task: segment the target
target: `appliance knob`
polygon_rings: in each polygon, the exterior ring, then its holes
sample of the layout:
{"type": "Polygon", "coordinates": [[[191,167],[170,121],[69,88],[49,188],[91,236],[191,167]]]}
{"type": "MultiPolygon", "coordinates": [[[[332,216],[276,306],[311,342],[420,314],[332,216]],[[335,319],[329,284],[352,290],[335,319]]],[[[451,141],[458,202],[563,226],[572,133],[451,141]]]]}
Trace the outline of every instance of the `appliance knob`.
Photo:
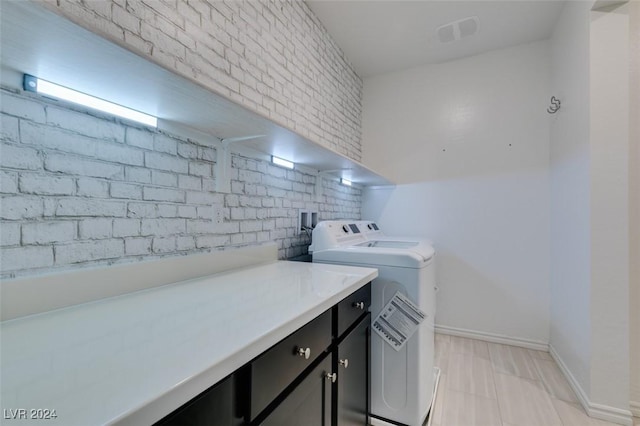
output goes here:
{"type": "Polygon", "coordinates": [[[348,233],[349,231],[349,227],[348,229],[347,225],[343,225],[343,227],[342,228],[345,233],[348,233]]]}
{"type": "Polygon", "coordinates": [[[364,310],[365,305],[364,302],[354,302],[353,305],[353,307],[361,310],[364,310]]]}
{"type": "Polygon", "coordinates": [[[311,349],[309,348],[298,348],[297,353],[298,356],[303,357],[306,359],[309,359],[311,354],[311,349]]]}
{"type": "Polygon", "coordinates": [[[348,368],[349,362],[348,358],[343,360],[339,360],[339,364],[343,366],[345,369],[348,368]]]}
{"type": "Polygon", "coordinates": [[[337,378],[337,374],[335,373],[326,373],[326,376],[324,376],[334,384],[337,378]]]}
{"type": "Polygon", "coordinates": [[[373,230],[373,228],[371,224],[368,224],[368,229],[373,230]]]}

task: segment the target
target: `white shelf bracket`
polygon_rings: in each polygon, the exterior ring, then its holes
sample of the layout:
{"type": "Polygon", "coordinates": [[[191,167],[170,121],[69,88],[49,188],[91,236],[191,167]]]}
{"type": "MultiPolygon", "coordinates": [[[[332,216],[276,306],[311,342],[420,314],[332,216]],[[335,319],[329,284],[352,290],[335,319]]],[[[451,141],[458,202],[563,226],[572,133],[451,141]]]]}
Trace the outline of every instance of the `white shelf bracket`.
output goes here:
{"type": "Polygon", "coordinates": [[[217,160],[214,167],[216,180],[216,192],[225,193],[231,193],[231,167],[232,163],[231,156],[231,145],[234,143],[263,137],[267,135],[254,135],[252,136],[239,137],[222,139],[217,151],[217,160]]]}

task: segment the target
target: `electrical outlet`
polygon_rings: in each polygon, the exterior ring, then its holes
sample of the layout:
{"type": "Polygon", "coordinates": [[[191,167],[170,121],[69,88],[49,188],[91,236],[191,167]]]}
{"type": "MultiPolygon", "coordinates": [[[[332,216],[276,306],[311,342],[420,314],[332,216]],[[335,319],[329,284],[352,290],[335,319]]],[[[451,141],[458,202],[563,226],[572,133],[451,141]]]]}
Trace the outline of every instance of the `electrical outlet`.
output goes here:
{"type": "Polygon", "coordinates": [[[220,204],[215,204],[211,207],[213,207],[213,217],[212,219],[215,225],[220,225],[223,223],[224,219],[224,213],[223,208],[220,204]]]}

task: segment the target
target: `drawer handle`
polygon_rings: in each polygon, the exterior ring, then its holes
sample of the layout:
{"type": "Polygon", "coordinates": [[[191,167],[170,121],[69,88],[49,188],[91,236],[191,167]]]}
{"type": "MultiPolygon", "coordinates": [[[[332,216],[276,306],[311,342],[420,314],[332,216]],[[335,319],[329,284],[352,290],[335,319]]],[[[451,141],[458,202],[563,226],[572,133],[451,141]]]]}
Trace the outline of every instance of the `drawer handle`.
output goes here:
{"type": "Polygon", "coordinates": [[[335,373],[326,373],[326,379],[332,381],[330,382],[335,383],[337,378],[337,374],[335,373]]]}
{"type": "Polygon", "coordinates": [[[339,364],[343,366],[345,369],[348,368],[349,362],[348,358],[343,360],[339,360],[339,364]]]}
{"type": "Polygon", "coordinates": [[[365,303],[363,302],[354,302],[353,305],[353,307],[361,310],[364,310],[365,307],[365,303]]]}
{"type": "Polygon", "coordinates": [[[309,348],[298,348],[297,351],[297,355],[306,359],[309,359],[311,355],[311,349],[309,348]]]}

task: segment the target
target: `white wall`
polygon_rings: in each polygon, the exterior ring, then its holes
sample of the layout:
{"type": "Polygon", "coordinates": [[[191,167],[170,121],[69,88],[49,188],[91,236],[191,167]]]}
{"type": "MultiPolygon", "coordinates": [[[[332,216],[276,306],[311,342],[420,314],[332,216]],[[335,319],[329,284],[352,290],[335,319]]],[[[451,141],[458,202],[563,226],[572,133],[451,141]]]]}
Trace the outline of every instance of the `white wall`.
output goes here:
{"type": "Polygon", "coordinates": [[[628,55],[629,31],[627,6],[623,5],[611,10],[592,12],[590,30],[590,133],[591,233],[592,244],[591,259],[591,308],[592,328],[591,399],[593,403],[628,410],[629,394],[629,319],[628,308],[629,286],[629,229],[628,225],[629,179],[628,171],[629,153],[629,66],[628,55]]]}
{"type": "Polygon", "coordinates": [[[538,42],[437,65],[420,67],[401,72],[365,79],[363,101],[363,162],[401,183],[394,189],[372,189],[364,193],[362,216],[379,222],[388,233],[421,235],[432,239],[438,251],[438,278],[440,289],[436,321],[439,326],[495,334],[544,344],[548,342],[549,320],[549,117],[545,110],[549,100],[549,48],[547,42],[538,42]]]}
{"type": "MultiPolygon", "coordinates": [[[[632,260],[640,258],[640,120],[630,119],[630,159],[629,166],[630,172],[629,181],[630,207],[629,211],[630,225],[629,231],[630,239],[630,295],[629,299],[631,360],[630,371],[631,385],[631,407],[635,416],[640,417],[640,262],[632,260]]],[[[630,57],[630,106],[629,117],[640,117],[640,55],[636,54],[640,51],[640,2],[629,2],[630,28],[630,43],[629,47],[630,57]]]]}
{"type": "Polygon", "coordinates": [[[592,2],[567,2],[559,19],[552,40],[552,89],[564,101],[551,129],[551,348],[573,383],[583,404],[591,416],[625,424],[629,424],[629,276],[629,148],[629,43],[627,6],[619,6],[592,12],[592,2]]]}
{"type": "Polygon", "coordinates": [[[563,101],[561,111],[552,119],[551,136],[551,316],[550,342],[553,348],[570,369],[575,379],[583,389],[590,389],[590,362],[591,356],[590,321],[590,259],[589,116],[589,22],[590,5],[586,2],[567,2],[557,23],[551,43],[552,49],[552,92],[563,101]]]}

